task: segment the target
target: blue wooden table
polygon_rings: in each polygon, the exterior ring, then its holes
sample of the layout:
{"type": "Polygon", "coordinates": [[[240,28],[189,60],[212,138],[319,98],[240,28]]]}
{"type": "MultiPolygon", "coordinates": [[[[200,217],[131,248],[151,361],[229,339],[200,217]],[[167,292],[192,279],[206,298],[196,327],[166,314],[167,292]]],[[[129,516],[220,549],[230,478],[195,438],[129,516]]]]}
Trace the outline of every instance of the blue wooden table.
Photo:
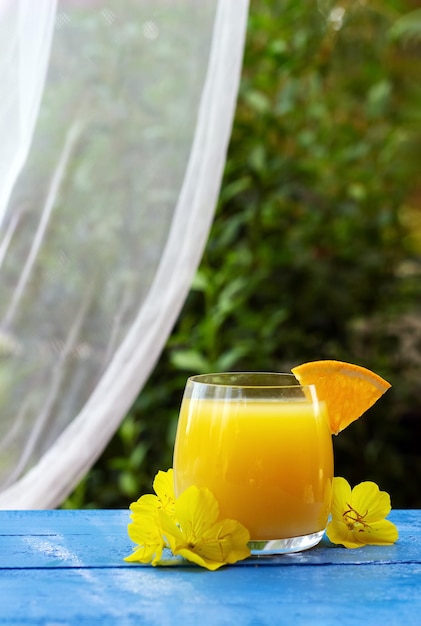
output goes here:
{"type": "Polygon", "coordinates": [[[397,544],[389,547],[370,546],[356,550],[333,546],[326,540],[310,551],[262,560],[252,559],[212,572],[187,565],[157,568],[126,563],[122,560],[133,548],[126,531],[129,511],[102,510],[86,511],[0,511],[0,624],[29,624],[60,625],[109,624],[145,626],[188,625],[248,626],[281,625],[295,626],[320,624],[324,626],[417,625],[421,622],[421,511],[392,511],[390,518],[399,528],[400,538],[397,544]]]}

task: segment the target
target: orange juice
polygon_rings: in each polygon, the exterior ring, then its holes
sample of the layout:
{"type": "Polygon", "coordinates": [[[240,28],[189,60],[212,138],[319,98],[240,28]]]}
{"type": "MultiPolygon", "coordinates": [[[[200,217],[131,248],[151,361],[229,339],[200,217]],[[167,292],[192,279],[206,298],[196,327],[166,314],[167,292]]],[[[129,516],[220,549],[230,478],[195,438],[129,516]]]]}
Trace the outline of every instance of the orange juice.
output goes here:
{"type": "Polygon", "coordinates": [[[184,398],[180,413],[174,455],[175,490],[177,496],[191,485],[209,488],[218,500],[220,508],[220,517],[238,520],[248,528],[252,540],[271,540],[296,537],[321,531],[326,527],[330,498],[330,489],[333,476],[332,438],[328,427],[325,404],[306,400],[234,399],[219,399],[200,398],[184,398]]]}

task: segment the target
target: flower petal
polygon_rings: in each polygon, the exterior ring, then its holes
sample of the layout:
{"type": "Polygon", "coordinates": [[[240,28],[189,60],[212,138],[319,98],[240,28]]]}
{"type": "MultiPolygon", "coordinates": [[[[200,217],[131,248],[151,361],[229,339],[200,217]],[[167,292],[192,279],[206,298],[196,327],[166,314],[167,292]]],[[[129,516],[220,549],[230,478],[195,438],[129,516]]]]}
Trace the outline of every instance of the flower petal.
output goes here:
{"type": "Polygon", "coordinates": [[[186,540],[185,536],[182,531],[179,527],[174,519],[169,515],[162,511],[159,511],[159,521],[162,533],[170,548],[174,555],[180,546],[184,546],[186,544],[186,540]]]}
{"type": "Polygon", "coordinates": [[[173,553],[179,555],[188,560],[208,569],[214,570],[226,564],[231,564],[246,558],[250,555],[250,550],[247,544],[250,539],[249,532],[239,523],[233,520],[222,520],[224,521],[218,522],[201,537],[197,541],[196,545],[188,544],[180,544],[174,548],[173,553]]]}
{"type": "Polygon", "coordinates": [[[164,545],[164,542],[161,535],[161,531],[157,520],[155,516],[143,516],[128,525],[128,534],[132,541],[137,544],[131,555],[125,558],[126,561],[147,563],[152,562],[152,565],[156,565],[161,558],[164,545]]]}
{"type": "Polygon", "coordinates": [[[365,481],[354,487],[352,491],[352,506],[360,515],[364,517],[364,522],[368,524],[384,519],[390,513],[391,507],[390,497],[388,493],[381,491],[376,483],[369,481],[365,481]]]}
{"type": "Polygon", "coordinates": [[[366,527],[354,529],[353,533],[355,540],[364,544],[377,545],[391,545],[397,541],[398,537],[398,531],[395,525],[388,520],[381,520],[366,527]]]}
{"type": "Polygon", "coordinates": [[[175,499],[174,488],[174,481],[173,470],[171,468],[166,472],[159,470],[154,479],[153,486],[155,492],[160,500],[162,509],[170,513],[174,512],[175,499]]]}
{"type": "Polygon", "coordinates": [[[234,563],[250,556],[250,550],[248,546],[250,539],[249,531],[240,523],[234,520],[226,519],[215,523],[202,537],[197,547],[199,554],[205,558],[215,561],[221,560],[226,563],[234,563]]]}
{"type": "Polygon", "coordinates": [[[343,513],[349,508],[349,504],[351,501],[351,488],[347,480],[341,477],[335,477],[333,480],[331,510],[332,520],[341,521],[343,520],[343,513]]]}
{"type": "Polygon", "coordinates": [[[161,470],[158,471],[154,479],[153,483],[153,487],[155,492],[161,499],[168,498],[175,499],[174,490],[174,480],[173,469],[169,469],[169,470],[165,472],[161,470]]]}
{"type": "Polygon", "coordinates": [[[160,506],[160,502],[159,498],[155,495],[147,494],[142,496],[135,502],[131,503],[130,507],[129,507],[132,512],[138,514],[149,514],[157,510],[160,506]]]}
{"type": "Polygon", "coordinates": [[[218,503],[214,496],[208,489],[192,486],[188,488],[177,498],[175,506],[175,516],[185,535],[188,542],[193,541],[205,533],[213,524],[216,520],[219,514],[219,508],[218,503]]]}
{"type": "Polygon", "coordinates": [[[364,543],[357,541],[354,535],[353,531],[348,528],[347,525],[340,521],[331,520],[328,524],[326,530],[326,534],[330,541],[335,544],[340,544],[347,548],[355,548],[362,547],[364,543]]]}
{"type": "Polygon", "coordinates": [[[217,501],[209,490],[204,488],[190,487],[176,500],[176,522],[162,511],[158,511],[162,532],[174,555],[178,555],[203,567],[210,569],[216,569],[227,563],[232,563],[250,556],[250,551],[247,545],[250,539],[248,530],[238,522],[231,520],[225,520],[212,523],[218,515],[218,508],[217,501]]]}
{"type": "Polygon", "coordinates": [[[146,494],[142,496],[135,502],[131,503],[130,509],[133,513],[142,514],[149,514],[159,509],[165,510],[168,514],[173,515],[174,511],[175,502],[174,487],[173,470],[171,469],[166,472],[160,470],[156,475],[153,484],[156,495],[150,494],[146,494]]]}
{"type": "Polygon", "coordinates": [[[163,547],[164,547],[162,543],[159,544],[152,544],[148,545],[146,544],[135,548],[131,555],[124,558],[126,562],[150,563],[155,567],[162,558],[163,547]]]}
{"type": "Polygon", "coordinates": [[[388,520],[381,520],[368,525],[355,524],[354,528],[351,528],[341,521],[331,520],[326,529],[326,535],[332,543],[344,545],[347,548],[357,548],[366,545],[391,545],[397,541],[398,537],[398,531],[395,525],[388,520]]]}
{"type": "Polygon", "coordinates": [[[181,556],[187,560],[207,569],[211,570],[215,570],[225,565],[225,561],[214,561],[204,558],[193,550],[188,548],[180,548],[175,554],[181,556]]]}

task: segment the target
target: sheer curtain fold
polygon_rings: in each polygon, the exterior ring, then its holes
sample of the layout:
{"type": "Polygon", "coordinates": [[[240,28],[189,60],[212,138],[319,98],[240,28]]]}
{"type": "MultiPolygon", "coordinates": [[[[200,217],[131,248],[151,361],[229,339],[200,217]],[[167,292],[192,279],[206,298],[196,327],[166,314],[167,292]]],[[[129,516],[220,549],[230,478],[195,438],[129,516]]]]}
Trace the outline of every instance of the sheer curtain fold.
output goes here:
{"type": "Polygon", "coordinates": [[[38,112],[44,84],[54,26],[56,0],[39,0],[35,12],[31,0],[2,0],[0,7],[0,80],[2,99],[0,106],[0,180],[2,184],[0,188],[0,224],[2,223],[7,203],[14,185],[27,156],[38,112]]]}
{"type": "MultiPolygon", "coordinates": [[[[4,212],[0,250],[0,481],[0,508],[53,508],[62,502],[102,452],[150,374],[184,302],[207,239],[219,191],[239,86],[248,10],[248,0],[159,1],[113,0],[104,5],[100,0],[59,0],[54,18],[55,26],[43,96],[35,127],[25,126],[25,142],[32,147],[14,178],[4,212]]],[[[49,30],[53,12],[34,22],[33,57],[40,59],[47,52],[38,35],[49,30]]],[[[34,95],[43,83],[43,63],[39,60],[38,73],[31,77],[34,95]]],[[[0,111],[0,139],[4,131],[4,111],[0,111]]],[[[10,172],[0,169],[0,182],[10,178],[10,172]]],[[[0,12],[0,33],[8,8],[0,12]]]]}

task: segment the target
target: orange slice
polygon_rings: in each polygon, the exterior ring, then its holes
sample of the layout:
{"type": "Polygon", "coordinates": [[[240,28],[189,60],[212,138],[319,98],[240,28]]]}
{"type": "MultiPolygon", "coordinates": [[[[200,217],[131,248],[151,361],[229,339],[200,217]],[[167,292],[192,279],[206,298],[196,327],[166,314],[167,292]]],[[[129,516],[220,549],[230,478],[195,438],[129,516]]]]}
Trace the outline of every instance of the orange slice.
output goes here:
{"type": "Polygon", "coordinates": [[[316,388],[318,399],[326,402],[331,432],[337,434],[358,418],[374,404],[392,385],[372,371],[361,366],[333,360],[324,360],[304,363],[295,367],[291,370],[301,385],[315,384],[316,388]]]}

